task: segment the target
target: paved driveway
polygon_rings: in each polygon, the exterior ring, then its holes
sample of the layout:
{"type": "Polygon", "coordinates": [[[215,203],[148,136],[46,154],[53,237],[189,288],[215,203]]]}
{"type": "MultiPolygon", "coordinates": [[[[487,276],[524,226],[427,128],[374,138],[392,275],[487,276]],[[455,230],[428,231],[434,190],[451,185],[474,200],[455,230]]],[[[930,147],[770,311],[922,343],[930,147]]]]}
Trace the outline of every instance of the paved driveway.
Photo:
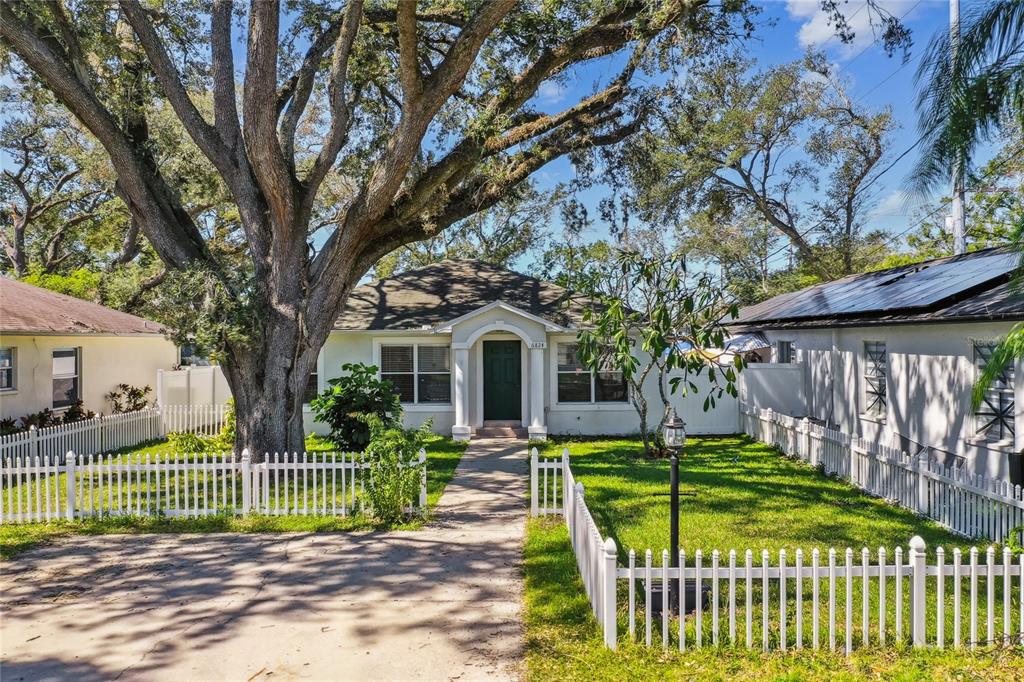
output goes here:
{"type": "Polygon", "coordinates": [[[315,679],[319,680],[506,679],[518,677],[522,643],[520,562],[525,512],[525,448],[497,441],[473,443],[439,503],[438,522],[423,531],[392,533],[74,537],[21,555],[0,567],[2,675],[5,681],[58,679],[233,680],[315,679]]]}

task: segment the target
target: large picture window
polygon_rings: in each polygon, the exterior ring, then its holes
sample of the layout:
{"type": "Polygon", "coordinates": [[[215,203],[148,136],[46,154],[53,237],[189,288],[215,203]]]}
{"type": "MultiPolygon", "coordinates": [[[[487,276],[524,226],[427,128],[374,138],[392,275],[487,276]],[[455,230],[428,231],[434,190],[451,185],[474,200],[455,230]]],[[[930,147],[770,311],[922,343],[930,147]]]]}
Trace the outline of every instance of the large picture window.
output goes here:
{"type": "Polygon", "coordinates": [[[450,346],[437,344],[387,344],[380,347],[380,370],[382,379],[391,381],[403,404],[451,404],[451,385],[450,346]]]}
{"type": "Polygon", "coordinates": [[[886,386],[887,382],[887,359],[886,346],[884,342],[865,342],[864,346],[865,362],[864,376],[865,380],[865,413],[884,416],[886,414],[887,398],[886,386]]]}
{"type": "Polygon", "coordinates": [[[8,391],[12,391],[16,389],[16,377],[15,373],[16,351],[12,346],[5,348],[0,348],[0,392],[8,391]]]}
{"type": "Polygon", "coordinates": [[[557,402],[562,403],[593,403],[612,402],[619,403],[626,402],[628,398],[627,385],[622,373],[609,365],[596,372],[589,370],[583,363],[579,357],[576,343],[557,343],[557,402]]]}
{"type": "Polygon", "coordinates": [[[62,349],[52,351],[52,409],[61,409],[73,406],[80,398],[81,392],[79,367],[80,363],[80,349],[62,349]]]}
{"type": "MultiPolygon", "coordinates": [[[[1014,419],[1015,412],[1014,389],[1015,374],[1013,361],[996,377],[985,393],[984,398],[975,412],[976,436],[987,441],[999,441],[1010,440],[1014,437],[1015,427],[1014,419]]],[[[995,347],[994,343],[974,343],[975,364],[979,374],[985,369],[990,360],[995,347]]]]}

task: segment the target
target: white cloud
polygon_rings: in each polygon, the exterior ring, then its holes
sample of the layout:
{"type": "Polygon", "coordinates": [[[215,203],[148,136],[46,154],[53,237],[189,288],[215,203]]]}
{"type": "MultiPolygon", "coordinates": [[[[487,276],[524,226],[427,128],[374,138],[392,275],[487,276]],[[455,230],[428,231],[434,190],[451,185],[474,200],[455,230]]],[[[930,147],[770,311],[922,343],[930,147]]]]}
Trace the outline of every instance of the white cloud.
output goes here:
{"type": "Polygon", "coordinates": [[[872,210],[870,214],[870,218],[891,218],[897,216],[906,216],[908,213],[908,198],[906,192],[897,190],[890,193],[877,204],[872,210]]]}
{"type": "Polygon", "coordinates": [[[537,96],[541,102],[552,104],[558,103],[565,99],[567,89],[565,85],[554,81],[545,81],[538,87],[537,96]]]}
{"type": "MultiPolygon", "coordinates": [[[[877,22],[877,14],[873,17],[865,3],[849,3],[843,7],[847,22],[855,34],[853,41],[845,45],[835,37],[835,28],[829,24],[827,15],[822,11],[818,0],[787,0],[787,12],[791,18],[802,23],[798,32],[799,43],[805,48],[814,46],[821,47],[828,41],[828,47],[836,48],[841,59],[849,59],[874,41],[878,36],[871,26],[872,17],[877,22]]],[[[903,17],[918,4],[917,0],[886,0],[878,4],[896,17],[903,17]]]]}

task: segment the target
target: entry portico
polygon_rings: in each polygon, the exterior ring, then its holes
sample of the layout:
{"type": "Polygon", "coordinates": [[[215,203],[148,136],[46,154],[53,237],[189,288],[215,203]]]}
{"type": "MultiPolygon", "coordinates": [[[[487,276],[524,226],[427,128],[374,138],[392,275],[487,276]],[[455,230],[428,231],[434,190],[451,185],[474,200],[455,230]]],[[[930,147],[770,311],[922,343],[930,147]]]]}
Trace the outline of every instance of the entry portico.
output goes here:
{"type": "Polygon", "coordinates": [[[547,434],[545,414],[544,381],[548,332],[569,332],[567,328],[499,300],[485,305],[435,329],[437,333],[450,334],[454,361],[454,422],[451,435],[458,440],[469,439],[475,428],[482,427],[485,422],[518,422],[527,426],[530,439],[544,439],[547,434]]]}

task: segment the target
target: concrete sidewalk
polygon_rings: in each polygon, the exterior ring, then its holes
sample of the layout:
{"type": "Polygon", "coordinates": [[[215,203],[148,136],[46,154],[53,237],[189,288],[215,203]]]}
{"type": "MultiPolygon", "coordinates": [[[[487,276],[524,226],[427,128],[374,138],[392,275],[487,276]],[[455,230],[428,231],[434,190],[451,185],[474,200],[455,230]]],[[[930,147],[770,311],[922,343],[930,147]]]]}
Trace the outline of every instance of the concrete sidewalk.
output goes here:
{"type": "Polygon", "coordinates": [[[439,503],[436,522],[417,532],[329,534],[78,536],[28,552],[0,566],[2,675],[4,680],[266,680],[275,679],[354,680],[433,680],[514,679],[519,677],[522,646],[520,561],[525,519],[526,449],[522,442],[476,441],[469,447],[439,503]]]}

